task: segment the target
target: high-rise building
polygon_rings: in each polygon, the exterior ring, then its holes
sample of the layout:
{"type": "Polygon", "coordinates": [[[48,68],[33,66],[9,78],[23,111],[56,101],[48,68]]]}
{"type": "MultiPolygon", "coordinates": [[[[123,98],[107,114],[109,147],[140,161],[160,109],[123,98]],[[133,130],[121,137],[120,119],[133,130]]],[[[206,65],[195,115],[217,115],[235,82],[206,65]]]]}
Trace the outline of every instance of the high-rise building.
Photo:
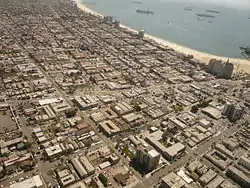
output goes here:
{"type": "Polygon", "coordinates": [[[155,150],[149,147],[141,146],[142,147],[138,147],[136,153],[136,163],[146,168],[145,169],[145,170],[150,171],[154,170],[158,165],[159,163],[160,158],[160,154],[155,150]]]}
{"type": "Polygon", "coordinates": [[[138,30],[138,36],[139,38],[143,38],[145,33],[145,31],[144,30],[140,30],[139,32],[138,30]]]}
{"type": "Polygon", "coordinates": [[[232,166],[230,166],[227,171],[226,173],[227,175],[228,176],[244,188],[249,188],[250,186],[250,178],[248,176],[238,169],[232,166]]]}
{"type": "Polygon", "coordinates": [[[233,64],[229,62],[229,60],[226,62],[225,63],[220,60],[212,59],[211,59],[208,65],[208,72],[209,72],[217,77],[221,78],[230,79],[232,77],[234,69],[234,65],[233,64]]]}
{"type": "Polygon", "coordinates": [[[114,17],[112,16],[104,16],[103,21],[104,19],[104,22],[108,24],[112,24],[114,20],[114,17]]]}
{"type": "Polygon", "coordinates": [[[223,112],[223,115],[227,116],[227,118],[231,121],[235,121],[240,119],[244,113],[245,108],[243,108],[245,107],[238,104],[234,104],[227,102],[225,105],[223,112]]]}

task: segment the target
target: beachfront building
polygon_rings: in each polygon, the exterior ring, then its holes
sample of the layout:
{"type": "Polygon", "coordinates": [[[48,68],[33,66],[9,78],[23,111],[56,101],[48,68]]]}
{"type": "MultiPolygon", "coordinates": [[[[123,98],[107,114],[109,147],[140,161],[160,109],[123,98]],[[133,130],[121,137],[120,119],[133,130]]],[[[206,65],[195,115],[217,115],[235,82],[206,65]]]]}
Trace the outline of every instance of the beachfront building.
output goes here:
{"type": "Polygon", "coordinates": [[[222,60],[211,59],[209,62],[208,67],[208,72],[214,75],[219,78],[231,79],[230,78],[232,77],[234,69],[234,67],[233,63],[230,63],[228,59],[228,61],[224,63],[223,61],[222,63],[222,60]]]}

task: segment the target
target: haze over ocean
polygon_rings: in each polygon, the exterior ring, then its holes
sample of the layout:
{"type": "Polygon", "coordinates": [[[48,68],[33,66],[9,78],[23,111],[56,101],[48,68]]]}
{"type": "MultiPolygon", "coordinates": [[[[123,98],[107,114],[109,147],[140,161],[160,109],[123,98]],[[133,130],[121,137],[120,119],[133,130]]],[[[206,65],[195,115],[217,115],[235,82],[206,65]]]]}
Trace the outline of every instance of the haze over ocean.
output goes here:
{"type": "Polygon", "coordinates": [[[191,48],[199,51],[221,56],[236,58],[243,58],[239,46],[250,46],[250,0],[176,0],[81,0],[83,4],[97,12],[107,16],[113,16],[123,24],[135,29],[144,29],[149,34],[162,38],[171,42],[191,48]],[[136,12],[137,9],[154,11],[154,15],[141,14],[136,12]],[[196,14],[206,14],[213,15],[215,18],[201,17],[197,16],[196,14]],[[215,10],[221,13],[215,13],[207,12],[207,10],[215,10]],[[186,8],[191,10],[183,10],[186,8]]]}

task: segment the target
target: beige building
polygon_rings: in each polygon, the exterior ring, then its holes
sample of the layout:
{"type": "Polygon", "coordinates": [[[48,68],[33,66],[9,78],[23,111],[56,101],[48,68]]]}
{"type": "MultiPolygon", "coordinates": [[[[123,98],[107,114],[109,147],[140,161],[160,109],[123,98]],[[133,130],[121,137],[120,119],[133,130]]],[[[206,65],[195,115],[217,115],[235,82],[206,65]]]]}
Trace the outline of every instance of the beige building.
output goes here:
{"type": "Polygon", "coordinates": [[[138,164],[144,167],[146,171],[151,171],[153,170],[158,166],[160,158],[160,154],[155,150],[149,147],[138,147],[136,151],[136,160],[137,164],[138,164]]]}
{"type": "Polygon", "coordinates": [[[106,120],[99,123],[100,130],[101,129],[107,136],[111,136],[119,132],[120,132],[120,128],[116,126],[114,122],[110,120],[106,120]]]}
{"type": "Polygon", "coordinates": [[[229,60],[227,62],[223,63],[221,60],[211,59],[208,65],[208,72],[210,72],[210,73],[215,75],[217,77],[221,78],[230,79],[233,75],[234,67],[233,63],[230,63],[229,60]]]}
{"type": "Polygon", "coordinates": [[[173,172],[172,172],[168,174],[162,178],[161,186],[159,187],[164,188],[186,188],[184,180],[183,180],[177,175],[173,172]]]}

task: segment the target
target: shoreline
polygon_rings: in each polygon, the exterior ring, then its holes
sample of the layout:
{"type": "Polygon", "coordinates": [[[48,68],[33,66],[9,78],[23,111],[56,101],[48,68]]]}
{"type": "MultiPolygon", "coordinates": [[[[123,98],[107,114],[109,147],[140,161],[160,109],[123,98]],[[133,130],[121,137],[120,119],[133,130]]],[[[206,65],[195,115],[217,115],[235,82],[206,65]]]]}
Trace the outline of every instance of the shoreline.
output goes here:
{"type": "MultiPolygon", "coordinates": [[[[195,60],[197,60],[201,63],[204,64],[208,64],[211,59],[216,59],[221,60],[225,63],[229,58],[229,61],[235,65],[235,70],[236,72],[241,71],[248,73],[250,73],[250,61],[245,59],[232,58],[220,56],[215,55],[203,52],[180,45],[152,35],[148,34],[145,33],[145,37],[153,40],[160,44],[171,48],[178,52],[186,54],[193,55],[195,60]]],[[[101,14],[87,7],[86,5],[82,4],[81,0],[75,0],[77,4],[78,8],[79,8],[85,12],[102,17],[102,18],[105,17],[101,14]]],[[[121,28],[124,28],[134,32],[138,32],[137,30],[133,29],[122,24],[120,24],[121,28]]]]}

